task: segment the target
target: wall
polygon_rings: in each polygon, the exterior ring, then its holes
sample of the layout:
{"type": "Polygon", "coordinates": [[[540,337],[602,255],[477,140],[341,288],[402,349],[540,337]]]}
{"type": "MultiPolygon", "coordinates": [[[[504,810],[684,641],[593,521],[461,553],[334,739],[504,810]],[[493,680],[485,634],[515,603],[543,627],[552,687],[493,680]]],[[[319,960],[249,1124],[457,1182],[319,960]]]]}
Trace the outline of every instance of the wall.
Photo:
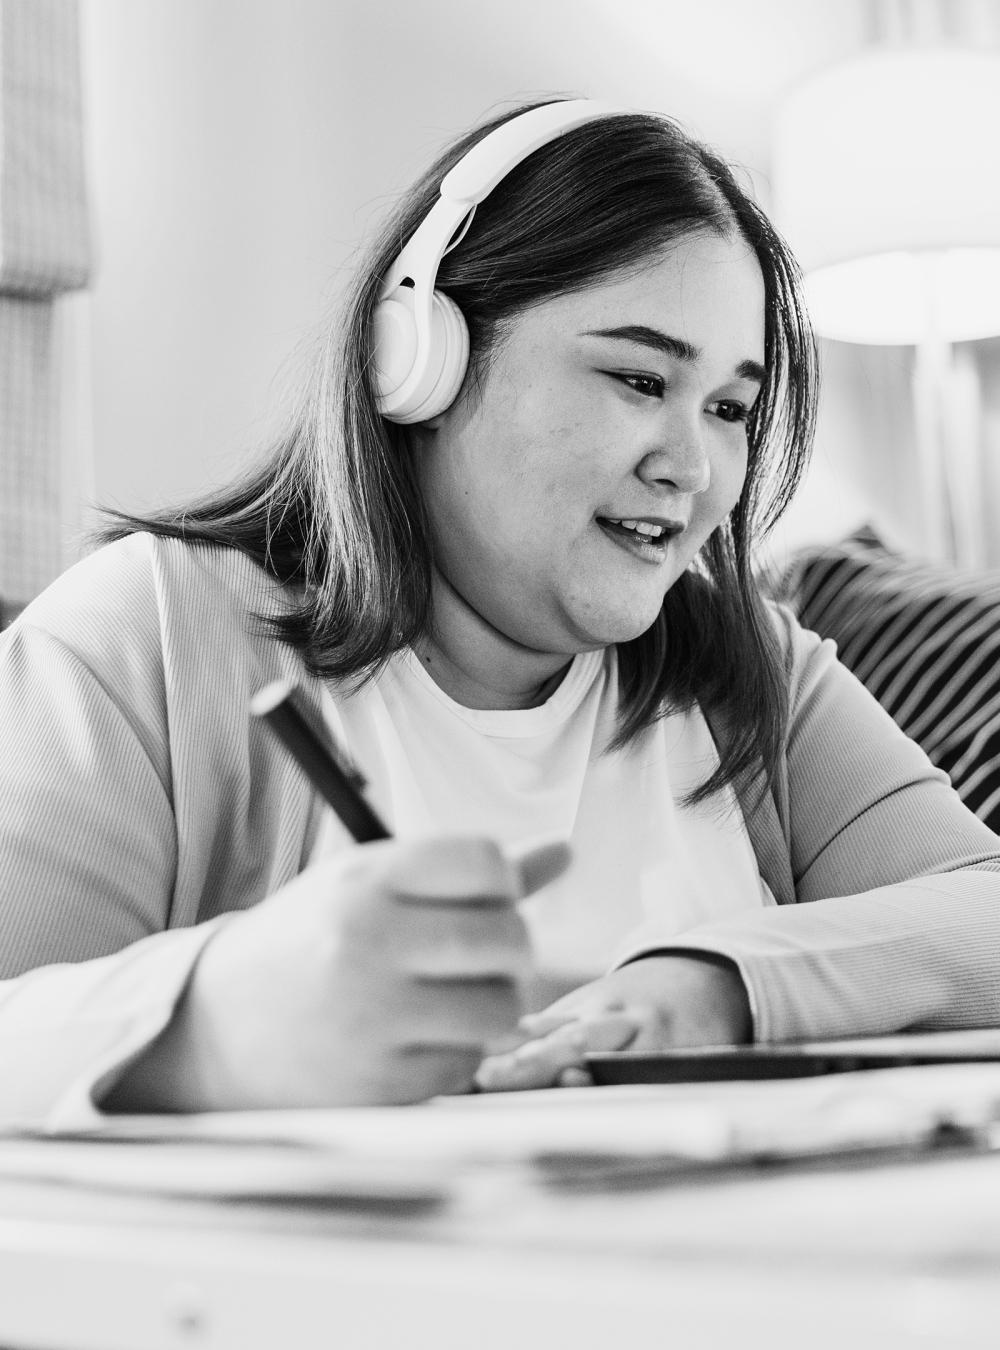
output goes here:
{"type": "MultiPolygon", "coordinates": [[[[187,496],[223,479],[266,434],[299,351],[330,309],[353,248],[368,224],[450,133],[508,99],[555,90],[664,109],[747,167],[767,202],[767,111],[776,84],[855,47],[863,39],[862,4],[813,5],[808,23],[802,23],[802,0],[716,0],[696,7],[682,0],[633,0],[627,11],[607,0],[407,0],[338,3],[310,0],[83,0],[85,78],[99,272],[89,305],[94,496],[100,501],[135,509],[187,496]]],[[[836,412],[838,381],[829,382],[823,444],[862,444],[849,411],[836,412]]],[[[800,509],[796,531],[809,533],[829,518],[830,492],[800,509]]]]}
{"type": "Polygon", "coordinates": [[[909,349],[894,347],[865,347],[820,340],[821,383],[820,412],[812,463],[791,507],[778,526],[767,550],[778,566],[803,544],[836,539],[863,524],[872,525],[886,542],[902,548],[921,551],[921,490],[915,474],[913,411],[911,398],[912,356],[909,349]]]}

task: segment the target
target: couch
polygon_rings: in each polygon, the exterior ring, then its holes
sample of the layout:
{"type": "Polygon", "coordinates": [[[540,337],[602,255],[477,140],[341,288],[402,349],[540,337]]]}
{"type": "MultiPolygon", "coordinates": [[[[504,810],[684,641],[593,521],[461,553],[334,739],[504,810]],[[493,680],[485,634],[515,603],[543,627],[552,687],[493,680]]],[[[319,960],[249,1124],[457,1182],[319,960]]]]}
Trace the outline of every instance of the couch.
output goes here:
{"type": "Polygon", "coordinates": [[[838,544],[801,549],[780,576],[770,578],[766,588],[793,608],[804,625],[837,643],[840,660],[861,680],[908,735],[919,743],[936,765],[947,772],[963,801],[995,832],[1000,827],[1000,572],[967,572],[905,555],[886,546],[872,529],[863,528],[838,544]]]}

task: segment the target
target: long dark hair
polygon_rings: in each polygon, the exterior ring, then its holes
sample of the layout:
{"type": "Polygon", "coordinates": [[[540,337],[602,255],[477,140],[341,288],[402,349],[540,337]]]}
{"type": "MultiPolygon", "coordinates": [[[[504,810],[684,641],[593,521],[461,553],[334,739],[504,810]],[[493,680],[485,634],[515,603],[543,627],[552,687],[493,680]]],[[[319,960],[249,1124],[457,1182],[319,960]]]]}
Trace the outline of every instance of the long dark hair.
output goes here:
{"type": "MultiPolygon", "coordinates": [[[[698,799],[763,767],[770,779],[781,751],[787,715],[786,679],[774,634],[751,576],[751,548],[781,515],[801,475],[812,443],[817,385],[815,345],[800,296],[797,267],[782,239],[724,161],[660,115],[621,113],[584,125],[539,149],[513,170],[482,203],[464,240],[443,259],[437,283],[463,310],[471,337],[470,380],[482,379],[501,325],[530,305],[595,283],[643,261],[696,230],[744,236],[759,261],[765,283],[767,378],[748,423],[748,471],[739,503],[705,545],[698,560],[672,587],[652,628],[619,648],[622,699],[616,744],[625,744],[669,707],[701,706],[729,728],[720,746],[720,767],[694,794],[698,799]]],[[[372,389],[372,318],[381,278],[435,201],[442,176],[485,134],[533,104],[507,111],[455,141],[402,199],[358,264],[340,321],[331,326],[301,405],[271,453],[240,480],[185,507],[140,517],[114,512],[102,539],[118,538],[137,529],[240,549],[295,592],[295,605],[274,623],[276,636],[298,649],[310,671],[323,678],[364,680],[424,630],[429,615],[432,551],[424,510],[413,474],[411,434],[379,417],[372,389]]]]}

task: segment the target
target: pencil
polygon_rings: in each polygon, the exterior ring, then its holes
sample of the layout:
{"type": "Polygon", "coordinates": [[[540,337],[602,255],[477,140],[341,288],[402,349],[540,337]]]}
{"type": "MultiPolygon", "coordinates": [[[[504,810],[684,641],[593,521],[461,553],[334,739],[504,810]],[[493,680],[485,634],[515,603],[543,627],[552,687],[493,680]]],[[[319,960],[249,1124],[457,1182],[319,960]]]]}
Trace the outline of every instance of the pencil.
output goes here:
{"type": "Polygon", "coordinates": [[[299,689],[292,681],[280,680],[267,685],[251,699],[250,708],[253,714],[264,719],[296,761],[316,790],[334,810],[357,843],[364,843],[389,838],[390,832],[362,795],[364,779],[339,751],[328,728],[326,742],[315,730],[301,709],[299,689]]]}

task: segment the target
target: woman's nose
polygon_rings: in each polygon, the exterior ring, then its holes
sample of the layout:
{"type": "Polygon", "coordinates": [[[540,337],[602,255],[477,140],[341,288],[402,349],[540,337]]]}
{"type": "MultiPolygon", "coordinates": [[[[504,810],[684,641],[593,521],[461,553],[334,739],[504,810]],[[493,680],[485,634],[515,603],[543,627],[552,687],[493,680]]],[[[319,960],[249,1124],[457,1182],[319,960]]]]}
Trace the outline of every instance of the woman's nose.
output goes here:
{"type": "Polygon", "coordinates": [[[672,487],[682,493],[693,495],[706,491],[711,483],[711,466],[701,428],[688,420],[674,418],[662,429],[658,444],[644,455],[636,472],[644,482],[672,487]]]}

